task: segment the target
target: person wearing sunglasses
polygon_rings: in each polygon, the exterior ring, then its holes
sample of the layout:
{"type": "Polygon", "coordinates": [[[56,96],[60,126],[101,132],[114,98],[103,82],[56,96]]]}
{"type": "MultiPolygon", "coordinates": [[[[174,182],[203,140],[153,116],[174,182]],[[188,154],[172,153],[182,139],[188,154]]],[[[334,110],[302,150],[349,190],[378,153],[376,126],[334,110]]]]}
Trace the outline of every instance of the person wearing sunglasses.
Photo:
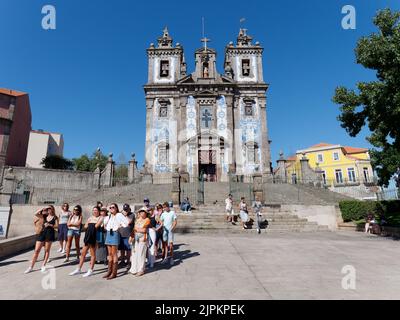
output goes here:
{"type": "Polygon", "coordinates": [[[41,269],[42,273],[46,271],[46,265],[48,261],[52,242],[56,241],[55,236],[55,231],[58,227],[58,218],[55,214],[55,210],[53,206],[49,206],[41,209],[36,212],[34,221],[36,234],[36,241],[34,253],[31,264],[28,268],[24,273],[26,274],[32,271],[42,247],[46,248],[45,249],[45,255],[41,269]]]}
{"type": "Polygon", "coordinates": [[[107,259],[108,255],[107,252],[107,248],[105,244],[106,232],[104,228],[104,220],[108,215],[108,211],[106,207],[102,207],[100,210],[100,215],[102,218],[102,222],[101,226],[97,229],[96,238],[97,243],[96,254],[96,262],[98,263],[102,263],[106,265],[107,265],[107,259]]]}
{"type": "Polygon", "coordinates": [[[85,232],[84,243],[84,247],[83,247],[79,265],[74,271],[69,274],[71,276],[81,274],[83,265],[88,251],[90,251],[90,255],[91,257],[90,262],[90,266],[87,272],[82,277],[90,277],[93,273],[96,256],[97,235],[97,231],[100,227],[103,221],[103,217],[100,216],[100,210],[97,205],[93,209],[91,218],[89,217],[84,227],[85,232]]]}
{"type": "Polygon", "coordinates": [[[68,262],[69,261],[70,253],[72,245],[72,240],[75,239],[75,246],[77,255],[77,259],[79,259],[80,255],[80,240],[82,220],[82,208],[80,205],[76,205],[73,210],[73,212],[69,219],[67,224],[68,228],[67,238],[66,255],[64,262],[68,262]]]}
{"type": "Polygon", "coordinates": [[[65,254],[65,248],[66,250],[68,228],[67,224],[70,216],[71,216],[71,212],[69,210],[69,204],[65,202],[62,206],[61,211],[58,217],[59,221],[58,236],[58,240],[60,244],[60,248],[59,248],[58,252],[62,254],[65,254]]]}
{"type": "Polygon", "coordinates": [[[103,278],[110,280],[116,278],[118,269],[118,248],[120,239],[120,235],[118,231],[121,228],[126,228],[129,224],[129,220],[120,212],[116,203],[112,203],[109,208],[111,214],[104,219],[104,225],[106,232],[106,237],[105,244],[107,245],[108,257],[108,270],[106,274],[103,278]]]}

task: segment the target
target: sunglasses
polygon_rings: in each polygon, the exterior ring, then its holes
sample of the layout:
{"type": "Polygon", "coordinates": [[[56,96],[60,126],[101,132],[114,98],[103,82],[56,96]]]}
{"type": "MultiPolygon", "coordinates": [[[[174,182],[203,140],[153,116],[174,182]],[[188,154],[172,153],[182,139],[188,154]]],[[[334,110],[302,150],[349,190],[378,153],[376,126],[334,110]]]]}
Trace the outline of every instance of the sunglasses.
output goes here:
{"type": "Polygon", "coordinates": [[[116,209],[116,207],[115,206],[111,206],[110,209],[116,209]]]}

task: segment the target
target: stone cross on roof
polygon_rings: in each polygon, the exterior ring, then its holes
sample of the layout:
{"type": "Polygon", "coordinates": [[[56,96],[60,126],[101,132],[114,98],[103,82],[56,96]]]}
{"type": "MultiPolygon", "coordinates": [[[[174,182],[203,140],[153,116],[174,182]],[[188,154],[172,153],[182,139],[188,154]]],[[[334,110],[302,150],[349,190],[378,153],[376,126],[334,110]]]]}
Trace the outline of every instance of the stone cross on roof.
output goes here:
{"type": "Polygon", "coordinates": [[[201,42],[205,43],[204,44],[204,51],[207,51],[207,43],[212,41],[206,37],[204,37],[201,39],[201,42]]]}
{"type": "Polygon", "coordinates": [[[158,38],[158,47],[171,48],[173,40],[169,34],[169,32],[167,26],[163,29],[163,34],[162,36],[158,38]]]}

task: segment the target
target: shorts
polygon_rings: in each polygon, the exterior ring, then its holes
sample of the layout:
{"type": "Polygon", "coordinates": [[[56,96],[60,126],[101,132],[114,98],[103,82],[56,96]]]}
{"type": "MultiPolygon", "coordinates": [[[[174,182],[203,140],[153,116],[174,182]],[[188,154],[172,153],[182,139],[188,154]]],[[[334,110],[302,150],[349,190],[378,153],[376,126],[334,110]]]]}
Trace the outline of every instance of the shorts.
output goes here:
{"type": "Polygon", "coordinates": [[[118,250],[131,251],[132,249],[131,250],[131,245],[129,243],[129,238],[127,237],[120,237],[119,246],[118,245],[118,250]]]}
{"type": "Polygon", "coordinates": [[[110,231],[107,231],[105,244],[107,245],[114,246],[118,246],[119,244],[120,236],[118,232],[113,230],[112,235],[110,231]]]}
{"type": "Polygon", "coordinates": [[[76,237],[80,236],[81,233],[80,230],[70,229],[68,229],[67,236],[70,237],[76,237]]]}
{"type": "Polygon", "coordinates": [[[163,234],[163,242],[169,243],[173,243],[174,241],[174,235],[173,231],[169,230],[165,228],[164,227],[163,234]]]}
{"type": "Polygon", "coordinates": [[[241,210],[240,213],[240,217],[241,221],[245,223],[249,222],[249,217],[247,212],[241,210]]]}
{"type": "Polygon", "coordinates": [[[227,216],[231,216],[232,215],[233,216],[234,215],[234,211],[233,208],[231,209],[226,209],[226,212],[227,216]]]}

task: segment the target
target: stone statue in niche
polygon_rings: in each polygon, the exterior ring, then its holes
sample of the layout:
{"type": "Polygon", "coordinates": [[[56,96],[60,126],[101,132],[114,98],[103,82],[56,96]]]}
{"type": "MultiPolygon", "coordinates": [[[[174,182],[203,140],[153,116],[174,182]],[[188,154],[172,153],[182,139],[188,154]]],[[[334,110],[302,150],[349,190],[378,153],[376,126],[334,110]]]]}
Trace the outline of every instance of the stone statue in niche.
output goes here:
{"type": "Polygon", "coordinates": [[[203,72],[203,76],[204,78],[208,78],[209,77],[209,73],[208,64],[204,64],[203,72]]]}

